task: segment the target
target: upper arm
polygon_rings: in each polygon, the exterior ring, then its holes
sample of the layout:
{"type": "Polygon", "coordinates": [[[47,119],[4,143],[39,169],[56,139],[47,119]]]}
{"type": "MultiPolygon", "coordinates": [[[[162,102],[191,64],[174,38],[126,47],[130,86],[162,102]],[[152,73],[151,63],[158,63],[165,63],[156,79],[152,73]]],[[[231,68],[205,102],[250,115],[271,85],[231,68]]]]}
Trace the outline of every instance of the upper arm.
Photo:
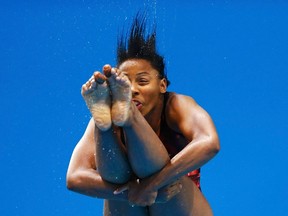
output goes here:
{"type": "Polygon", "coordinates": [[[169,110],[167,110],[170,122],[167,123],[175,127],[174,129],[185,136],[189,141],[200,139],[210,139],[214,141],[214,142],[218,142],[218,138],[216,130],[213,122],[209,114],[201,107],[195,102],[195,100],[190,97],[182,95],[178,95],[174,94],[169,102],[169,110]]]}
{"type": "Polygon", "coordinates": [[[94,135],[95,125],[93,120],[92,117],[87,127],[85,132],[82,137],[79,141],[74,149],[74,150],[71,157],[68,169],[68,175],[73,173],[74,172],[79,169],[95,169],[96,171],[95,150],[95,144],[94,135]]]}

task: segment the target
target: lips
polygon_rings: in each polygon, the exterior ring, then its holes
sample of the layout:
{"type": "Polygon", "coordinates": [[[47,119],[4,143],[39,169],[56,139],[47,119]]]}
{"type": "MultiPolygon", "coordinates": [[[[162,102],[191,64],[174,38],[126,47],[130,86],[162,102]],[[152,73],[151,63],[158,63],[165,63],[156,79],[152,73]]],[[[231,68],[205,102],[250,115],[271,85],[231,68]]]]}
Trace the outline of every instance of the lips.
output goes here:
{"type": "Polygon", "coordinates": [[[135,105],[138,109],[141,109],[142,105],[142,103],[140,101],[136,100],[132,100],[135,105]]]}

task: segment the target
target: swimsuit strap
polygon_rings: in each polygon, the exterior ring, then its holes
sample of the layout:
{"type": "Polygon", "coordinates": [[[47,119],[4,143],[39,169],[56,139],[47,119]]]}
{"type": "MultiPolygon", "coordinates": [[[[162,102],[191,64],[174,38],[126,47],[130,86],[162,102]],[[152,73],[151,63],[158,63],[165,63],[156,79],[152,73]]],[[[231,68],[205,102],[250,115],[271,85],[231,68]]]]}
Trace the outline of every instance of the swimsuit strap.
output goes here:
{"type": "Polygon", "coordinates": [[[165,92],[164,95],[163,107],[161,117],[161,122],[162,124],[166,124],[166,117],[165,115],[166,105],[170,95],[170,92],[165,92]]]}

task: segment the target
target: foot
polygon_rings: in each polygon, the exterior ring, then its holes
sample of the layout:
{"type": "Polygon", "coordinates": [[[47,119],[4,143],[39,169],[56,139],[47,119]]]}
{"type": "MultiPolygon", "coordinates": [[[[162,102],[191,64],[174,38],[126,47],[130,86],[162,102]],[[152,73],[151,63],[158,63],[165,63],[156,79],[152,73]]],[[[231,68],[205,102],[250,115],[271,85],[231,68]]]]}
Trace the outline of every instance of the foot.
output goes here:
{"type": "Polygon", "coordinates": [[[131,99],[132,95],[131,90],[131,84],[127,76],[125,75],[115,68],[111,68],[111,66],[109,65],[105,65],[103,69],[104,72],[108,80],[112,96],[112,106],[111,113],[112,121],[115,125],[120,126],[122,126],[127,125],[129,118],[130,111],[131,105],[131,99]]]}
{"type": "Polygon", "coordinates": [[[100,130],[104,131],[108,130],[111,126],[111,102],[109,88],[107,84],[106,77],[102,74],[99,72],[95,72],[91,78],[82,86],[81,93],[93,117],[95,124],[100,130]]]}

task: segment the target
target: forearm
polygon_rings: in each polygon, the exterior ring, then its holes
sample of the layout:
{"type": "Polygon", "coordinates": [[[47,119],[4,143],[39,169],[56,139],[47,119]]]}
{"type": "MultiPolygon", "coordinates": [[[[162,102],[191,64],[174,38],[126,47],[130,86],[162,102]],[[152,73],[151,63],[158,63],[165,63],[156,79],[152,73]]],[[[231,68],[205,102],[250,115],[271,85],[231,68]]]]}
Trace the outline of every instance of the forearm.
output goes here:
{"type": "Polygon", "coordinates": [[[218,143],[212,143],[210,139],[205,140],[193,141],[189,144],[181,151],[173,157],[169,163],[159,172],[149,177],[150,185],[158,190],[163,187],[172,183],[188,173],[201,167],[210,160],[217,154],[218,150],[218,143]]]}
{"type": "Polygon", "coordinates": [[[91,169],[87,169],[85,170],[80,170],[76,171],[72,174],[67,177],[67,186],[69,190],[89,196],[97,198],[113,200],[118,200],[127,201],[127,191],[125,191],[119,194],[115,195],[113,193],[116,189],[120,187],[122,185],[114,184],[110,183],[103,180],[96,170],[91,169]]]}

